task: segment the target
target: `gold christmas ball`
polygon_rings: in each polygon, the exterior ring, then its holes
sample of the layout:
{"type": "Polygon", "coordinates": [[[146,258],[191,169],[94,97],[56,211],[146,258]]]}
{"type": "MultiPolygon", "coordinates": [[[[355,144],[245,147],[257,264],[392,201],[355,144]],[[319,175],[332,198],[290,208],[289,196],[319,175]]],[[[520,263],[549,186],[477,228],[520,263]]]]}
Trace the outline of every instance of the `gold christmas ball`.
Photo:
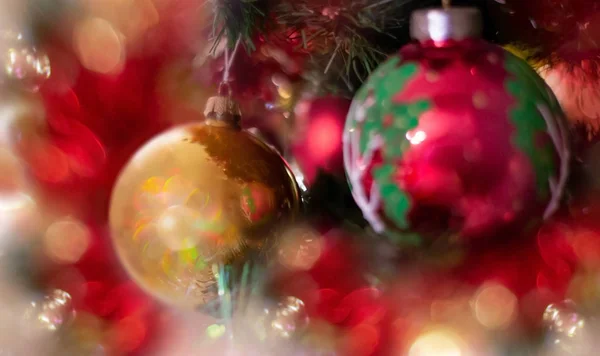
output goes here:
{"type": "Polygon", "coordinates": [[[300,203],[299,192],[292,174],[285,161],[275,150],[253,135],[240,129],[236,122],[239,117],[222,97],[216,102],[209,102],[206,122],[176,127],[152,139],[133,156],[120,175],[113,191],[109,217],[113,242],[122,263],[136,282],[146,291],[169,304],[187,307],[198,307],[217,299],[217,273],[219,264],[243,264],[250,254],[265,252],[276,236],[277,224],[285,224],[298,211],[300,203]]]}

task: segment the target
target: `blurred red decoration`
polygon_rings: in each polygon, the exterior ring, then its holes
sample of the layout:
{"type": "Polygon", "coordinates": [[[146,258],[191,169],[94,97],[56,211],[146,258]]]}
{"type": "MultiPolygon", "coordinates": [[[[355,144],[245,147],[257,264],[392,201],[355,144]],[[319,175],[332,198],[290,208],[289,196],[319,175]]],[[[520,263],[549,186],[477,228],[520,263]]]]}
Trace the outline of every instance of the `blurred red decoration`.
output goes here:
{"type": "Polygon", "coordinates": [[[104,322],[103,329],[97,332],[106,332],[102,341],[107,348],[118,354],[131,354],[152,346],[153,335],[160,330],[161,326],[157,321],[160,316],[160,309],[158,305],[132,282],[120,268],[115,268],[118,264],[108,237],[106,230],[92,224],[88,227],[92,233],[92,239],[90,247],[80,260],[72,266],[48,264],[45,269],[43,277],[51,287],[61,287],[72,296],[75,311],[84,315],[94,315],[104,322]]]}
{"type": "Polygon", "coordinates": [[[584,148],[592,142],[600,132],[600,103],[600,59],[586,59],[579,61],[563,61],[546,65],[538,70],[548,85],[552,89],[571,124],[575,128],[573,136],[581,141],[576,148],[584,148]]]}
{"type": "Polygon", "coordinates": [[[53,74],[41,89],[46,113],[47,130],[37,140],[28,137],[20,141],[19,146],[34,175],[43,186],[43,194],[55,201],[60,201],[65,205],[70,205],[84,216],[94,216],[101,221],[106,218],[108,198],[114,181],[121,168],[140,145],[168,126],[168,120],[160,114],[162,102],[157,88],[161,71],[171,60],[173,54],[167,53],[149,56],[139,56],[126,61],[120,74],[102,75],[86,70],[79,65],[74,55],[59,42],[47,45],[49,56],[54,61],[53,74]]]}
{"type": "Polygon", "coordinates": [[[296,131],[292,138],[291,153],[308,183],[312,183],[320,170],[326,173],[340,177],[344,175],[342,148],[342,136],[346,118],[350,105],[350,100],[344,98],[332,96],[306,98],[301,100],[297,103],[295,111],[296,131]]]}
{"type": "MultiPolygon", "coordinates": [[[[373,355],[379,353],[384,331],[383,323],[387,312],[381,298],[381,291],[370,285],[366,279],[364,261],[348,233],[341,230],[329,230],[325,228],[322,234],[315,232],[312,240],[320,240],[319,256],[308,270],[295,270],[289,266],[278,273],[275,285],[276,291],[282,295],[293,295],[304,302],[309,316],[314,324],[320,320],[341,329],[342,337],[338,345],[342,353],[348,355],[373,355]]],[[[301,256],[305,251],[299,245],[297,253],[301,256]]],[[[302,256],[308,260],[315,256],[302,256]]],[[[303,263],[295,263],[296,267],[303,263]]],[[[286,251],[289,257],[290,251],[286,251]]]]}
{"type": "Polygon", "coordinates": [[[600,227],[596,222],[592,223],[580,217],[564,217],[545,223],[539,230],[536,236],[525,236],[519,239],[511,239],[509,243],[494,243],[472,248],[468,251],[465,259],[455,271],[457,277],[471,285],[478,286],[491,281],[500,283],[514,293],[519,300],[523,319],[527,324],[538,327],[545,307],[550,303],[560,301],[566,297],[575,275],[586,266],[597,266],[600,262],[600,227]]]}
{"type": "MultiPolygon", "coordinates": [[[[89,248],[75,264],[55,264],[50,260],[42,271],[44,283],[50,286],[61,286],[73,296],[73,304],[79,316],[92,315],[101,321],[98,327],[99,341],[110,354],[127,355],[146,354],[163,323],[159,323],[160,309],[156,303],[131,282],[117,261],[105,228],[110,193],[114,181],[122,167],[139,146],[169,125],[169,120],[162,116],[164,101],[161,96],[160,75],[173,60],[188,56],[189,43],[169,35],[175,30],[176,21],[151,30],[145,41],[157,45],[137,49],[127,58],[118,72],[104,75],[85,69],[80,63],[70,44],[53,38],[45,47],[53,64],[52,75],[40,90],[46,111],[47,130],[35,140],[25,136],[18,145],[41,187],[41,192],[53,205],[56,201],[61,207],[68,206],[67,211],[88,222],[92,237],[89,248]]],[[[188,1],[178,3],[189,6],[188,1]]]]}
{"type": "Polygon", "coordinates": [[[501,36],[510,41],[516,41],[541,50],[541,55],[548,59],[552,53],[564,60],[577,62],[583,59],[595,59],[600,51],[600,23],[598,19],[600,12],[600,3],[595,0],[539,0],[533,1],[511,0],[499,1],[489,0],[498,11],[492,11],[497,15],[499,22],[496,27],[502,29],[501,36]]]}

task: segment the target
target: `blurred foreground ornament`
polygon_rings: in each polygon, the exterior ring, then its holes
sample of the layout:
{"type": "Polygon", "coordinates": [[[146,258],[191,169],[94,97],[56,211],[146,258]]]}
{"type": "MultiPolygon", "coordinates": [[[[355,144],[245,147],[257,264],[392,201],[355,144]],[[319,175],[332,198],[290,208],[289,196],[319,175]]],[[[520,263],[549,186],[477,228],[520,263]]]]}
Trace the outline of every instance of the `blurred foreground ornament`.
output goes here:
{"type": "Polygon", "coordinates": [[[574,302],[567,300],[560,303],[552,304],[548,305],[544,313],[543,318],[548,331],[548,343],[552,350],[549,355],[589,355],[593,354],[593,340],[592,327],[586,318],[577,311],[574,302]]]}
{"type": "Polygon", "coordinates": [[[269,248],[276,233],[276,224],[286,222],[300,208],[299,192],[291,172],[280,155],[269,146],[254,136],[240,129],[241,112],[230,96],[216,96],[208,100],[203,123],[177,127],[157,136],[138,151],[122,172],[113,191],[110,210],[110,222],[113,241],[122,263],[138,284],[149,293],[170,304],[189,307],[202,306],[216,299],[219,266],[244,264],[254,251],[260,254],[269,248]]]}
{"type": "Polygon", "coordinates": [[[277,338],[288,339],[297,337],[307,328],[309,320],[303,301],[293,296],[283,297],[282,302],[279,302],[274,310],[265,309],[264,313],[267,332],[277,338]]]}
{"type": "Polygon", "coordinates": [[[314,180],[320,170],[338,176],[343,176],[342,136],[344,127],[344,123],[350,104],[347,99],[331,96],[315,98],[309,98],[301,100],[296,104],[295,113],[295,122],[296,128],[291,149],[291,153],[303,175],[305,181],[310,185],[314,180]]]}
{"type": "Polygon", "coordinates": [[[12,276],[6,275],[14,273],[14,264],[3,264],[7,261],[4,258],[0,280],[0,287],[2,292],[0,298],[0,347],[0,354],[17,356],[26,355],[49,355],[54,354],[58,339],[58,330],[63,328],[71,320],[72,312],[70,301],[63,297],[62,292],[54,291],[43,298],[39,298],[32,295],[32,291],[12,276]]]}
{"type": "Polygon", "coordinates": [[[296,297],[290,296],[280,298],[279,302],[267,301],[255,298],[250,303],[244,310],[238,310],[234,315],[234,320],[237,324],[234,327],[234,337],[249,341],[256,340],[262,343],[275,345],[299,341],[309,325],[309,319],[304,302],[296,297]]]}
{"type": "Polygon", "coordinates": [[[51,71],[50,60],[46,53],[33,46],[25,40],[22,34],[10,32],[4,32],[0,37],[0,50],[2,53],[4,74],[10,83],[15,83],[26,90],[35,92],[50,77],[51,71]]]}
{"type": "Polygon", "coordinates": [[[45,296],[43,300],[39,302],[32,302],[29,309],[26,313],[28,319],[36,321],[41,328],[51,331],[57,331],[69,322],[71,321],[74,316],[74,311],[71,301],[71,297],[67,292],[57,289],[52,291],[49,295],[45,296]]]}
{"type": "Polygon", "coordinates": [[[413,37],[421,42],[406,46],[375,71],[354,99],[347,121],[344,136],[344,162],[355,200],[376,232],[384,233],[399,242],[418,243],[443,236],[452,240],[466,240],[494,236],[510,231],[518,231],[552,215],[558,209],[567,179],[570,155],[567,132],[562,112],[551,91],[527,63],[504,50],[480,39],[481,21],[479,12],[471,7],[416,11],[413,15],[411,29],[413,37]]]}

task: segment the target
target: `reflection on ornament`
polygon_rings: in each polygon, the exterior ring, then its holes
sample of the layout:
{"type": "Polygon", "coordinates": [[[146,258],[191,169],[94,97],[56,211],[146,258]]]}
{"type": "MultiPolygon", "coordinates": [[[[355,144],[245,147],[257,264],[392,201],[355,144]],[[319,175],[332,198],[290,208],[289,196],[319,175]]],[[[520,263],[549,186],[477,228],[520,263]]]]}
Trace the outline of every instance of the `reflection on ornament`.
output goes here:
{"type": "Polygon", "coordinates": [[[250,249],[261,249],[273,240],[274,224],[282,222],[285,217],[297,210],[299,202],[297,187],[286,164],[274,150],[252,135],[240,130],[208,122],[182,126],[163,133],[148,143],[137,152],[122,172],[113,191],[110,212],[110,222],[114,244],[123,264],[139,285],[148,292],[171,304],[190,307],[203,305],[215,299],[217,282],[215,272],[218,265],[243,262],[250,249]]]}
{"type": "Polygon", "coordinates": [[[50,61],[46,53],[37,49],[24,41],[23,35],[8,32],[1,35],[5,43],[3,56],[4,68],[4,73],[9,80],[16,82],[22,87],[30,91],[37,91],[44,82],[50,77],[51,71],[50,61]]]}
{"type": "Polygon", "coordinates": [[[241,204],[244,214],[250,223],[257,223],[270,220],[274,211],[275,198],[272,190],[263,184],[257,183],[248,183],[242,189],[241,204]]]}
{"type": "Polygon", "coordinates": [[[26,318],[32,318],[37,320],[39,326],[50,331],[55,331],[59,329],[72,319],[74,313],[71,301],[71,297],[67,292],[57,289],[55,289],[40,302],[32,302],[26,313],[26,318]]]}

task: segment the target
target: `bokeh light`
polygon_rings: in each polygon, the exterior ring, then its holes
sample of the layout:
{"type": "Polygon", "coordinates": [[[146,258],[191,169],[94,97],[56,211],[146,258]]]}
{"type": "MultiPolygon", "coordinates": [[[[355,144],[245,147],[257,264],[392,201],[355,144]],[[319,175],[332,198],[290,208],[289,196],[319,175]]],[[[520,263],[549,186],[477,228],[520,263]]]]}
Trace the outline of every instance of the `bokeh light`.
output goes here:
{"type": "Polygon", "coordinates": [[[327,159],[339,149],[338,143],[341,139],[342,125],[338,117],[330,113],[325,113],[314,118],[312,124],[308,127],[307,136],[309,139],[305,148],[311,157],[320,164],[324,164],[327,159]]]}
{"type": "Polygon", "coordinates": [[[91,234],[86,225],[72,218],[68,218],[59,220],[51,224],[47,229],[43,240],[45,253],[51,260],[57,263],[66,264],[76,263],[83,255],[87,250],[91,241],[91,234]]]}
{"type": "Polygon", "coordinates": [[[472,307],[476,318],[481,325],[489,329],[503,329],[509,326],[516,317],[518,308],[518,301],[515,295],[503,285],[494,283],[489,283],[481,286],[474,296],[472,303],[472,307]]]}
{"type": "Polygon", "coordinates": [[[31,190],[22,162],[9,150],[0,146],[0,234],[1,246],[9,245],[16,240],[12,239],[4,239],[12,234],[26,235],[32,232],[37,228],[39,221],[39,211],[38,204],[31,190]]]}
{"type": "Polygon", "coordinates": [[[417,337],[409,349],[408,356],[465,356],[470,355],[467,351],[460,337],[449,330],[440,329],[426,332],[417,337]]]}
{"type": "Polygon", "coordinates": [[[305,271],[311,269],[321,256],[324,246],[324,242],[321,235],[307,227],[293,227],[283,237],[278,253],[278,261],[284,266],[292,270],[301,270],[305,271]]]}
{"type": "Polygon", "coordinates": [[[103,19],[122,34],[123,39],[132,42],[147,32],[147,30],[159,23],[160,17],[155,4],[160,1],[146,0],[83,0],[85,8],[88,17],[98,17],[103,19]]]}
{"type": "Polygon", "coordinates": [[[427,135],[425,131],[421,130],[416,130],[412,131],[408,131],[405,136],[409,140],[411,144],[416,145],[417,145],[423,142],[427,137],[427,135]]]}
{"type": "Polygon", "coordinates": [[[81,62],[83,66],[90,70],[104,74],[109,73],[117,73],[121,70],[124,63],[125,55],[125,47],[122,38],[123,36],[114,28],[110,22],[100,18],[88,18],[77,24],[74,30],[74,44],[81,62]]]}

